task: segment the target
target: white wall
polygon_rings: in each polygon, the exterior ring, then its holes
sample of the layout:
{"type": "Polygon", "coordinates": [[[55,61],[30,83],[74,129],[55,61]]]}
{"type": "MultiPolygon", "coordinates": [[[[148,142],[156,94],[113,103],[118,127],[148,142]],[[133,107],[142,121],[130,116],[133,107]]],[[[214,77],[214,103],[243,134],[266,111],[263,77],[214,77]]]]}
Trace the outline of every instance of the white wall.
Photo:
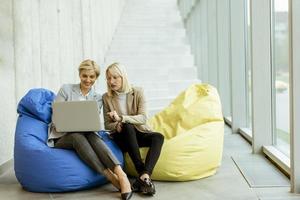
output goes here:
{"type": "MultiPolygon", "coordinates": [[[[17,104],[21,97],[24,96],[29,89],[39,87],[48,88],[56,93],[62,83],[73,83],[79,81],[78,76],[77,67],[82,60],[89,58],[94,60],[99,64],[103,72],[104,66],[101,65],[104,61],[105,54],[111,42],[115,30],[119,21],[126,0],[66,0],[62,1],[58,0],[2,0],[0,6],[0,22],[1,26],[0,37],[0,88],[3,96],[0,100],[0,107],[1,111],[0,120],[0,165],[13,158],[13,144],[16,119],[17,118],[16,109],[17,104]]],[[[102,84],[100,88],[104,89],[106,87],[102,84]]]]}
{"type": "Polygon", "coordinates": [[[15,79],[14,56],[14,51],[13,47],[14,43],[13,34],[12,6],[12,0],[8,0],[0,2],[0,23],[1,25],[0,32],[0,89],[2,98],[0,98],[0,164],[6,161],[12,157],[13,145],[14,130],[16,118],[16,110],[15,79]]]}

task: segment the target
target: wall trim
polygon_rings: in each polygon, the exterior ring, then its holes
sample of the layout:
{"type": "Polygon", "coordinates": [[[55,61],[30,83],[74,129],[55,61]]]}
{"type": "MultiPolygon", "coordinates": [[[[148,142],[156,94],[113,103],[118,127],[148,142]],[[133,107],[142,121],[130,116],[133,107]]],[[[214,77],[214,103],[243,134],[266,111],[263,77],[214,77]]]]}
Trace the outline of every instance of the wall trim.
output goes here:
{"type": "Polygon", "coordinates": [[[0,165],[0,176],[9,170],[14,164],[14,160],[12,159],[9,160],[0,165]]]}

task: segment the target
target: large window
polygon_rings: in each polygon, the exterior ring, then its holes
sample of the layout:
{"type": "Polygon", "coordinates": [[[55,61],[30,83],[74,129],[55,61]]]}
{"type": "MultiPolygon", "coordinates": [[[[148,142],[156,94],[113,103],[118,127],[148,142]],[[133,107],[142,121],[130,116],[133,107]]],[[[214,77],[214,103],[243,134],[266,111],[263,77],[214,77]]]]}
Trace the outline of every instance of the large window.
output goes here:
{"type": "Polygon", "coordinates": [[[288,0],[272,0],[272,25],[271,29],[272,37],[272,71],[273,87],[272,91],[273,111],[273,126],[274,132],[273,140],[274,144],[278,149],[284,153],[289,156],[289,143],[290,139],[289,128],[289,59],[288,16],[288,0]]]}

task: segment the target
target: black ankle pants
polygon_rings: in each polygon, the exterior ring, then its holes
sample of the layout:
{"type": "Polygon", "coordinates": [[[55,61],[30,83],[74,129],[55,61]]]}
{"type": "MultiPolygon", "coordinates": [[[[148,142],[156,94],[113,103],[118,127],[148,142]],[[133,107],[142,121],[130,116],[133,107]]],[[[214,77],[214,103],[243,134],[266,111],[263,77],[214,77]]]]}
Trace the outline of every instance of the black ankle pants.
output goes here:
{"type": "Polygon", "coordinates": [[[164,141],[164,137],[162,134],[155,132],[148,132],[146,133],[138,131],[132,124],[126,123],[122,123],[122,132],[113,134],[113,139],[122,150],[124,152],[128,152],[139,175],[141,175],[144,173],[151,175],[160,155],[161,149],[164,141]],[[139,147],[149,147],[149,149],[146,158],[145,163],[143,162],[139,151],[139,147]]]}

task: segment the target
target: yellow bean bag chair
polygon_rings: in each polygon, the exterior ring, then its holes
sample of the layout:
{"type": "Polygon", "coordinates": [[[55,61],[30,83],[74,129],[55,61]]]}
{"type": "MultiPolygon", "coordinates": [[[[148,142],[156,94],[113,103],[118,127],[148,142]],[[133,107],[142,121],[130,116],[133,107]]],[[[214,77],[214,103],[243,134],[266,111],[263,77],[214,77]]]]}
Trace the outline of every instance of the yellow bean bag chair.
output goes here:
{"type": "MultiPolygon", "coordinates": [[[[219,96],[216,89],[210,85],[206,84],[195,84],[190,86],[187,90],[183,92],[167,107],[149,120],[149,124],[154,130],[163,134],[165,138],[160,157],[155,167],[151,178],[155,180],[172,181],[182,181],[195,180],[215,174],[217,169],[221,163],[223,144],[224,124],[219,96]]],[[[134,166],[127,152],[125,155],[125,162],[126,170],[130,175],[137,176],[134,166]]],[[[142,158],[145,159],[148,148],[140,148],[142,158]]]]}

